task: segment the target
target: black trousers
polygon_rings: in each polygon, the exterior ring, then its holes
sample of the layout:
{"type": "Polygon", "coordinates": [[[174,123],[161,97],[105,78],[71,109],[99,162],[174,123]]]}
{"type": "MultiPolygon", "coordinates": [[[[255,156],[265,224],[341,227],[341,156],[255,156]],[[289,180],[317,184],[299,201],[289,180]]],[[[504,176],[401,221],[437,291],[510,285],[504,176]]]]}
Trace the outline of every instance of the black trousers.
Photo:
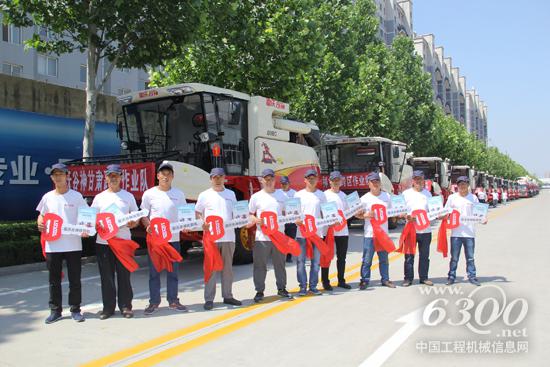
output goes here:
{"type": "Polygon", "coordinates": [[[62,290],[61,283],[62,265],[64,259],[67,266],[69,285],[69,303],[71,312],[80,312],[80,306],[82,297],[81,292],[81,251],[74,251],[70,252],[64,252],[46,253],[46,261],[49,272],[49,306],[52,311],[62,312],[62,290]]]}
{"type": "Polygon", "coordinates": [[[109,246],[96,243],[96,255],[100,274],[103,305],[103,312],[114,313],[116,307],[118,295],[118,306],[121,311],[125,308],[132,309],[133,292],[130,280],[130,273],[116,257],[109,246]],[[116,286],[115,283],[115,272],[116,274],[116,286]]]}
{"type": "MultiPolygon", "coordinates": [[[[336,260],[338,279],[338,283],[345,283],[346,254],[347,254],[349,236],[334,236],[335,240],[336,254],[337,262],[336,260]]],[[[326,284],[330,283],[329,276],[329,268],[321,268],[322,283],[326,284]]]]}

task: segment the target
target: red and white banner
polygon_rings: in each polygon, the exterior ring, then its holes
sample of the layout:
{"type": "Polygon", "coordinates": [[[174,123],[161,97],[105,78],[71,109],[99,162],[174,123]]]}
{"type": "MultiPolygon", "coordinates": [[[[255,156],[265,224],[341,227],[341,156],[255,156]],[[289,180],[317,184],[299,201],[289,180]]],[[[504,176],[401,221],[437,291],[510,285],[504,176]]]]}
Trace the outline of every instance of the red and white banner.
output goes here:
{"type": "MultiPolygon", "coordinates": [[[[80,165],[78,166],[69,166],[69,170],[68,179],[70,188],[81,193],[84,196],[92,197],[107,189],[107,184],[105,180],[105,170],[108,165],[80,165]]],[[[154,162],[145,162],[143,163],[135,163],[121,164],[122,174],[121,187],[125,190],[133,194],[137,199],[141,199],[144,192],[155,185],[155,166],[154,162]]]]}
{"type": "MultiPolygon", "coordinates": [[[[342,184],[341,189],[351,190],[355,189],[356,190],[360,189],[364,190],[369,188],[368,183],[367,177],[370,172],[363,172],[359,173],[342,174],[342,184]]],[[[322,185],[324,189],[328,189],[330,187],[329,180],[329,175],[322,175],[322,185]]]]}

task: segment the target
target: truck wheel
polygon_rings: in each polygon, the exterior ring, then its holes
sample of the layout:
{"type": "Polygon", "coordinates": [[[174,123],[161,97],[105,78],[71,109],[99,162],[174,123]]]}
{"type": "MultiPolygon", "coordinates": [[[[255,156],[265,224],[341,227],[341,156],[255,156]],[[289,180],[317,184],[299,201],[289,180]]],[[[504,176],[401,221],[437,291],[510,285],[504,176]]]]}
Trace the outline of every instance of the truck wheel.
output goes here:
{"type": "Polygon", "coordinates": [[[255,236],[255,228],[247,229],[248,228],[235,229],[235,250],[233,260],[233,264],[236,265],[247,264],[252,263],[252,247],[254,242],[255,236]]]}
{"type": "Polygon", "coordinates": [[[398,219],[395,217],[390,217],[388,221],[388,227],[389,229],[393,229],[397,228],[398,219]]]}

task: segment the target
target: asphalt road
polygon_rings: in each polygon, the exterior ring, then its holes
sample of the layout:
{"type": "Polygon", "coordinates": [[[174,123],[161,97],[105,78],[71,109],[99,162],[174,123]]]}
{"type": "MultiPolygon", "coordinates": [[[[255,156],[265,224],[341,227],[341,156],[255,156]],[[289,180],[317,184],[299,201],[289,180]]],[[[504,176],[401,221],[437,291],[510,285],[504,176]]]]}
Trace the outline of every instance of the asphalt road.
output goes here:
{"type": "MultiPolygon", "coordinates": [[[[353,289],[300,298],[291,301],[270,297],[260,304],[253,303],[252,265],[235,266],[234,296],[244,302],[244,307],[227,307],[222,304],[219,287],[214,311],[203,311],[202,254],[193,252],[180,268],[180,301],[191,309],[189,313],[177,313],[168,309],[164,299],[160,311],[146,318],[142,312],[148,301],[148,272],[145,266],[133,274],[135,319],[126,320],[119,315],[104,321],[98,319],[101,303],[100,283],[96,263],[83,265],[83,310],[87,319],[84,323],[76,323],[68,317],[68,307],[64,320],[46,326],[48,291],[46,270],[0,276],[0,366],[94,366],[119,365],[145,366],[150,365],[179,366],[403,366],[415,364],[426,366],[488,366],[547,366],[550,355],[550,297],[546,288],[550,273],[548,250],[550,234],[550,192],[544,191],[538,197],[516,201],[490,211],[488,225],[478,227],[475,258],[481,288],[464,281],[465,269],[464,253],[460,259],[457,284],[450,287],[445,285],[449,259],[436,252],[435,237],[431,247],[430,277],[435,283],[434,287],[415,285],[407,288],[400,287],[403,276],[403,256],[397,253],[390,254],[390,276],[397,284],[397,289],[381,288],[376,257],[370,289],[363,291],[357,290],[362,250],[362,229],[352,228],[346,276],[353,289]]],[[[289,290],[297,291],[295,264],[287,264],[289,290]]],[[[268,273],[266,295],[274,295],[276,290],[273,272],[268,273]]],[[[396,240],[401,227],[391,235],[396,240]]]]}

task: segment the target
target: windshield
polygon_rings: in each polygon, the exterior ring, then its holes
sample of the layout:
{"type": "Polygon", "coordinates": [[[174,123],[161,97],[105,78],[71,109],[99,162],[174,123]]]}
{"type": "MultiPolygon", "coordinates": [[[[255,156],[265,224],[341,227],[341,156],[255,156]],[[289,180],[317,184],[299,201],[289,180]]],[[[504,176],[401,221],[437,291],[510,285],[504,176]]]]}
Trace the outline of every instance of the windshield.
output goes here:
{"type": "Polygon", "coordinates": [[[436,168],[436,162],[430,161],[416,161],[415,159],[414,164],[414,170],[419,170],[423,171],[426,179],[434,180],[435,179],[435,175],[439,173],[436,168]]]}
{"type": "Polygon", "coordinates": [[[379,162],[381,161],[379,147],[379,143],[360,143],[358,144],[350,144],[328,145],[326,149],[326,154],[321,155],[321,164],[323,171],[330,171],[337,170],[343,173],[364,172],[369,172],[379,170],[379,162]]]}
{"type": "Polygon", "coordinates": [[[451,177],[452,182],[456,182],[457,178],[461,176],[467,176],[468,178],[468,169],[466,168],[453,168],[452,172],[451,177]]]}

